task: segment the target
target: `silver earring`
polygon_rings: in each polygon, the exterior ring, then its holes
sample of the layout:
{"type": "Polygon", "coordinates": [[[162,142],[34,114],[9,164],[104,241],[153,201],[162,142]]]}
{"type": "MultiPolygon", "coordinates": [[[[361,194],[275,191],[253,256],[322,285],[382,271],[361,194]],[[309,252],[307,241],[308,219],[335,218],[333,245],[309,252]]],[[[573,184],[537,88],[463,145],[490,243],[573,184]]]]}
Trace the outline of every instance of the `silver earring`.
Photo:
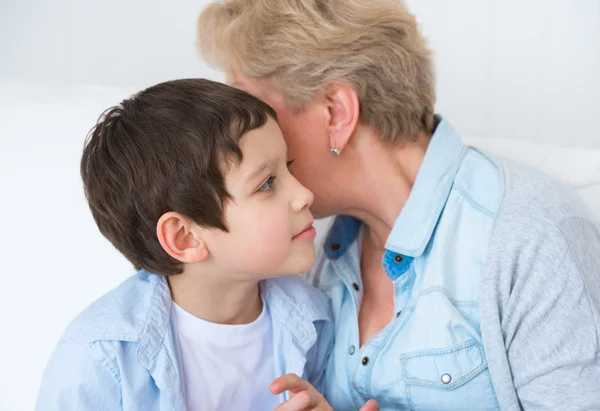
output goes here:
{"type": "Polygon", "coordinates": [[[331,150],[331,153],[335,156],[339,156],[341,153],[342,152],[338,149],[334,147],[331,147],[330,152],[331,150]]]}

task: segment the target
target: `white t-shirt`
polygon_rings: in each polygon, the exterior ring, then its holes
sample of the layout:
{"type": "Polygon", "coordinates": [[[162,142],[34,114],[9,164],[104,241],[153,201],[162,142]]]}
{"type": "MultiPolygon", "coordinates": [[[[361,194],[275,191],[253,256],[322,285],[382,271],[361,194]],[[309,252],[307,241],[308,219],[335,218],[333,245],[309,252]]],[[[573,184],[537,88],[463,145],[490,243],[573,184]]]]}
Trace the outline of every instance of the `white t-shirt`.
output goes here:
{"type": "Polygon", "coordinates": [[[279,397],[270,392],[269,385],[277,377],[275,368],[271,319],[267,306],[263,301],[263,311],[253,323],[238,325],[227,325],[208,322],[193,315],[173,303],[182,356],[187,407],[188,411],[271,411],[280,403],[279,397]]]}

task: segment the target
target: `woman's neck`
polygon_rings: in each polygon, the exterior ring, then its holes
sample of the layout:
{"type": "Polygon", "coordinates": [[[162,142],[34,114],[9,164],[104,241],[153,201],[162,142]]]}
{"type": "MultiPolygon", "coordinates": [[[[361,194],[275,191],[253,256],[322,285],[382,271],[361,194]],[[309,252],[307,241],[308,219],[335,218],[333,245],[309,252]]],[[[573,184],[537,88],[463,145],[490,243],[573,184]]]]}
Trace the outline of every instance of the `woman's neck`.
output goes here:
{"type": "Polygon", "coordinates": [[[423,161],[431,135],[422,134],[414,141],[398,147],[391,147],[384,145],[378,140],[376,135],[364,129],[361,134],[356,135],[353,144],[346,153],[344,178],[348,180],[343,185],[345,191],[344,202],[351,205],[340,213],[351,215],[363,221],[369,228],[370,239],[376,247],[383,247],[392,229],[410,194],[423,161]]]}

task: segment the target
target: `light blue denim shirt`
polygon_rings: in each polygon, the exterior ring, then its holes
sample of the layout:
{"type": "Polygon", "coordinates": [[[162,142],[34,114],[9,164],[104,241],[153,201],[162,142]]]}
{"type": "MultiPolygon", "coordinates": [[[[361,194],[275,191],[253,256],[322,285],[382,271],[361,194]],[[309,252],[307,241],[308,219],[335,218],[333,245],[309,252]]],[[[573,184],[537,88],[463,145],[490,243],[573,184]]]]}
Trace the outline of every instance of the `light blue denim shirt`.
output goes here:
{"type": "MultiPolygon", "coordinates": [[[[40,411],[50,410],[73,411],[155,410],[184,411],[186,407],[182,367],[169,288],[164,277],[141,271],[89,307],[70,324],[53,353],[44,374],[36,408],[40,411]]],[[[261,292],[271,313],[275,362],[278,374],[295,373],[321,388],[325,361],[330,351],[333,332],[329,303],[326,297],[299,278],[286,277],[261,282],[261,292]]]]}
{"type": "Polygon", "coordinates": [[[316,266],[308,275],[307,279],[326,293],[332,300],[335,328],[335,346],[327,367],[325,394],[335,411],[357,411],[369,398],[377,399],[382,411],[407,409],[486,410],[499,409],[490,376],[480,328],[479,295],[481,275],[495,218],[502,196],[501,174],[497,166],[483,154],[464,145],[448,122],[438,119],[438,124],[410,195],[388,238],[382,263],[386,273],[393,280],[395,315],[384,329],[361,347],[359,343],[358,315],[363,289],[360,272],[362,223],[352,217],[340,216],[334,222],[316,266]]]}

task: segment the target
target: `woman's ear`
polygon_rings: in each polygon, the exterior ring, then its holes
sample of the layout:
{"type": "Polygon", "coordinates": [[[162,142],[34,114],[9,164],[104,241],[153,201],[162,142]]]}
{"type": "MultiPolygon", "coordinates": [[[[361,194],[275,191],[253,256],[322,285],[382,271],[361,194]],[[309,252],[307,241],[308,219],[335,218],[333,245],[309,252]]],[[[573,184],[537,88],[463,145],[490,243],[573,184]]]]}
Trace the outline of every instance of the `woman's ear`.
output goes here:
{"type": "Polygon", "coordinates": [[[167,212],[161,216],[157,224],[156,230],[158,239],[162,247],[170,256],[183,263],[197,263],[205,260],[209,256],[209,251],[206,244],[201,237],[197,225],[181,214],[176,212],[167,212]]]}
{"type": "Polygon", "coordinates": [[[340,151],[344,149],[355,129],[359,120],[360,104],[355,89],[346,83],[338,82],[328,84],[325,96],[328,113],[328,128],[330,139],[330,146],[340,151]]]}

